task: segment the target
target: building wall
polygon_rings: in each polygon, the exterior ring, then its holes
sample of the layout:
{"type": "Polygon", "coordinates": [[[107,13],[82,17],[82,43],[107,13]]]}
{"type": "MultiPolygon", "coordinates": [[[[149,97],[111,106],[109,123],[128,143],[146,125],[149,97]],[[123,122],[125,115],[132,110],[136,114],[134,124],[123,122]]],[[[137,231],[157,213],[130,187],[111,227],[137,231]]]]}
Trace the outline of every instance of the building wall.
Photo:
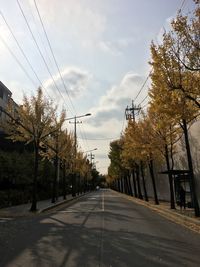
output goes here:
{"type": "MultiPolygon", "coordinates": [[[[194,122],[190,128],[189,131],[189,138],[190,144],[193,163],[194,169],[197,196],[199,201],[199,206],[200,204],[200,120],[199,120],[195,122],[194,122]]],[[[155,166],[155,173],[156,183],[158,194],[159,199],[165,200],[169,201],[170,199],[169,183],[168,179],[168,175],[162,174],[159,173],[166,170],[166,166],[163,162],[163,166],[159,165],[155,166]]],[[[178,142],[176,146],[177,146],[177,152],[174,157],[175,164],[174,169],[183,169],[187,170],[188,168],[186,151],[185,149],[184,136],[182,136],[182,137],[178,142]]],[[[153,191],[151,179],[149,172],[147,168],[146,175],[146,183],[147,189],[149,196],[153,197],[153,191]]]]}
{"type": "MultiPolygon", "coordinates": [[[[12,98],[12,93],[0,80],[0,107],[6,109],[6,108],[9,102],[11,104],[13,112],[13,116],[16,116],[17,110],[18,105],[16,104],[12,98]]],[[[1,126],[1,124],[5,121],[6,117],[6,114],[2,112],[0,112],[0,132],[4,131],[3,130],[1,126]]]]}

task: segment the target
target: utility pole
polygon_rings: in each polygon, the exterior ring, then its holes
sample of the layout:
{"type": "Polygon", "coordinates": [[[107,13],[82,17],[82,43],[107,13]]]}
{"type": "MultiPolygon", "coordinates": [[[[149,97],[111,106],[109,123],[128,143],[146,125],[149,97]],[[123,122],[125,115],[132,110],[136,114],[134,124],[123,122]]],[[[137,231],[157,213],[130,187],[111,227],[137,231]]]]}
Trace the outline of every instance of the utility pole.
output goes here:
{"type": "Polygon", "coordinates": [[[93,160],[95,159],[95,155],[93,153],[92,155],[92,151],[89,156],[90,157],[90,161],[93,167],[93,160]]]}
{"type": "Polygon", "coordinates": [[[77,180],[76,177],[77,179],[76,175],[77,177],[76,170],[76,163],[77,147],[77,127],[76,127],[78,123],[82,123],[82,121],[77,121],[77,116],[74,117],[74,122],[69,121],[69,123],[74,123],[74,162],[73,166],[74,174],[72,180],[73,178],[72,183],[72,196],[76,196],[76,188],[77,190],[76,185],[77,180]]]}
{"type": "Polygon", "coordinates": [[[75,116],[71,118],[67,118],[66,120],[70,120],[72,119],[75,121],[73,122],[69,121],[69,123],[74,123],[74,163],[73,167],[74,171],[74,174],[72,178],[72,196],[76,196],[76,163],[77,147],[77,131],[76,126],[78,123],[82,123],[82,121],[77,121],[77,118],[83,118],[81,117],[91,116],[91,113],[86,113],[88,114],[77,116],[75,116]]]}
{"type": "MultiPolygon", "coordinates": [[[[130,121],[135,122],[136,112],[140,113],[141,108],[138,104],[138,106],[134,105],[134,101],[132,99],[132,106],[130,107],[127,106],[125,110],[126,120],[132,120],[130,121]]],[[[141,191],[139,178],[139,174],[138,169],[139,171],[139,166],[136,162],[135,165],[136,167],[133,168],[133,171],[133,172],[129,174],[132,175],[133,183],[135,186],[134,190],[136,191],[134,192],[138,191],[139,198],[142,199],[142,195],[141,191]],[[137,184],[137,188],[136,190],[136,186],[137,184]],[[134,170],[135,168],[137,169],[135,170],[134,170]]]]}
{"type": "Polygon", "coordinates": [[[138,111],[138,113],[141,109],[142,108],[138,105],[139,106],[134,105],[134,101],[132,99],[132,106],[130,107],[127,106],[125,110],[126,120],[131,120],[135,122],[135,119],[136,113],[134,112],[138,111]]]}

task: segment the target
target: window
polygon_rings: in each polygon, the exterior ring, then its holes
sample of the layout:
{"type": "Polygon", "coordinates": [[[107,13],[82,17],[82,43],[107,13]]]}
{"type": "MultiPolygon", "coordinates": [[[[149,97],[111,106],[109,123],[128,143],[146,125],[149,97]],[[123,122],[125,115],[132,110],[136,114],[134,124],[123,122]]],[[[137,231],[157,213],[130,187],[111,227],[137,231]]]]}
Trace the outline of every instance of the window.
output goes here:
{"type": "Polygon", "coordinates": [[[0,86],[0,98],[4,99],[3,98],[3,90],[0,86]]]}

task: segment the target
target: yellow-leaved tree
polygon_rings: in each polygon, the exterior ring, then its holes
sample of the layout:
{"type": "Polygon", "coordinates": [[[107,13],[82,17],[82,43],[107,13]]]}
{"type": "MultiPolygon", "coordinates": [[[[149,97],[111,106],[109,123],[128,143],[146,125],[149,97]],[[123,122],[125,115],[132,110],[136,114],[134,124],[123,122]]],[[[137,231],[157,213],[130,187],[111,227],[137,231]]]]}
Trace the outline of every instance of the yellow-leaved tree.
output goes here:
{"type": "MultiPolygon", "coordinates": [[[[34,148],[34,169],[32,195],[32,202],[31,206],[30,211],[37,211],[37,190],[38,170],[39,152],[42,145],[52,132],[52,128],[54,124],[54,119],[56,108],[52,106],[52,102],[48,101],[44,96],[41,88],[38,88],[36,96],[32,96],[29,100],[25,95],[23,99],[23,105],[19,106],[17,114],[18,118],[12,118],[12,115],[10,116],[6,123],[5,129],[10,138],[14,141],[19,141],[27,143],[32,143],[34,148]]],[[[7,113],[10,114],[10,110],[8,107],[7,113]]]]}
{"type": "Polygon", "coordinates": [[[194,101],[187,96],[186,92],[191,91],[192,93],[192,88],[197,86],[197,81],[194,77],[193,73],[185,69],[181,63],[177,58],[173,52],[173,48],[176,43],[170,34],[164,34],[163,39],[163,43],[159,45],[156,45],[152,43],[151,48],[152,59],[151,63],[152,67],[152,72],[151,76],[152,82],[150,95],[154,102],[155,99],[156,104],[162,108],[162,114],[164,114],[168,117],[168,121],[173,120],[174,125],[181,127],[183,131],[187,156],[189,173],[190,173],[190,182],[192,198],[194,203],[196,217],[200,215],[199,207],[196,195],[196,190],[192,160],[189,141],[188,134],[188,125],[190,125],[199,113],[198,105],[194,105],[194,101]]]}

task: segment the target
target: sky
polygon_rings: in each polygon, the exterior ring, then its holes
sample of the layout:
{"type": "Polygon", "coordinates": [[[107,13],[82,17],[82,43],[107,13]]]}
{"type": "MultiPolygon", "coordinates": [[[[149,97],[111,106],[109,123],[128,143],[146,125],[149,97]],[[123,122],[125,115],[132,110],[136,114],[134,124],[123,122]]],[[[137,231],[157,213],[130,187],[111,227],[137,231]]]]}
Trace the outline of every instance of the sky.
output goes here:
{"type": "MultiPolygon", "coordinates": [[[[185,15],[194,8],[193,0],[76,0],[0,0],[0,79],[10,90],[14,99],[18,104],[22,103],[23,95],[31,96],[36,93],[38,86],[42,87],[45,96],[53,101],[54,105],[58,105],[58,110],[66,109],[67,117],[81,116],[87,113],[91,113],[91,117],[82,117],[77,125],[77,138],[79,149],[87,154],[94,153],[97,171],[106,175],[109,162],[108,154],[110,142],[119,138],[126,125],[124,113],[127,106],[131,106],[132,99],[137,106],[142,102],[143,107],[148,101],[147,95],[150,84],[149,79],[138,96],[138,94],[150,72],[150,47],[152,40],[156,43],[161,42],[163,31],[170,29],[170,22],[176,15],[180,7],[185,15]],[[48,38],[46,39],[37,10],[38,10],[48,38]],[[96,148],[94,152],[86,152],[96,148]]],[[[66,120],[65,127],[70,131],[74,131],[74,124],[70,124],[66,120]]]]}

